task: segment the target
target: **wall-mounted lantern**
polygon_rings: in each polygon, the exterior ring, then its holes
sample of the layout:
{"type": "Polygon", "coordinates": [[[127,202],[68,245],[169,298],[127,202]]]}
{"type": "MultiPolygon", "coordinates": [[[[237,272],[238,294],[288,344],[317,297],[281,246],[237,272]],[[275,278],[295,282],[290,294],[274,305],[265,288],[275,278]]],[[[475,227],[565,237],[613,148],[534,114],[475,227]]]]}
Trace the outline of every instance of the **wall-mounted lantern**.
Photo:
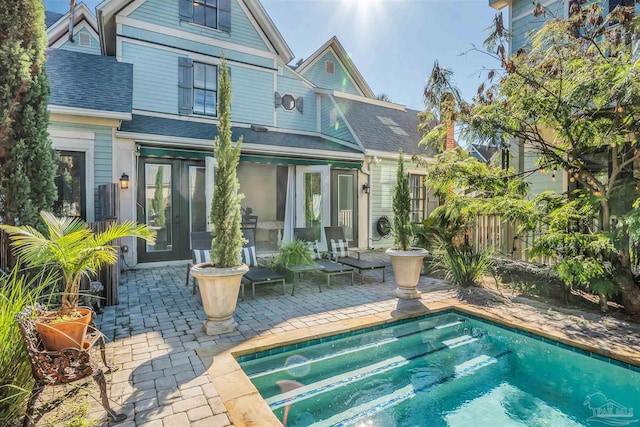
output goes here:
{"type": "Polygon", "coordinates": [[[129,177],[126,173],[122,173],[122,175],[119,181],[121,190],[122,189],[128,189],[129,187],[129,177]]]}

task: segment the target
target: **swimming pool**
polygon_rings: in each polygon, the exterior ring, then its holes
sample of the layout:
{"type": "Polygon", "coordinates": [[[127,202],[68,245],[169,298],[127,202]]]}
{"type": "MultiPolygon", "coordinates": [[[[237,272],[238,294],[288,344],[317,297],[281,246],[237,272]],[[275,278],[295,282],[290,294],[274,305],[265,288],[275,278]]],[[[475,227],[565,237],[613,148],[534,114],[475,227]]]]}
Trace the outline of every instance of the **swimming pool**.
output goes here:
{"type": "Polygon", "coordinates": [[[276,416],[289,427],[304,426],[549,426],[630,425],[639,422],[633,411],[640,410],[640,369],[633,366],[453,311],[316,340],[241,357],[237,360],[276,416]]]}

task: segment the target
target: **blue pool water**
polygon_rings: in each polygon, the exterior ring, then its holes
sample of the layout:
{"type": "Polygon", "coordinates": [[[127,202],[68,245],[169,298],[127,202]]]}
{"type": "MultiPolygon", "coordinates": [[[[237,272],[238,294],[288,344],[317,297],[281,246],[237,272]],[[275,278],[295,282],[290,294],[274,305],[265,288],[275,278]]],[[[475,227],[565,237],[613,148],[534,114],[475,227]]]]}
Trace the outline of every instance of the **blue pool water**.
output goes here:
{"type": "Polygon", "coordinates": [[[239,363],[278,418],[289,426],[475,426],[601,426],[640,425],[640,369],[536,337],[451,311],[445,313],[324,339],[239,358],[239,363]]]}

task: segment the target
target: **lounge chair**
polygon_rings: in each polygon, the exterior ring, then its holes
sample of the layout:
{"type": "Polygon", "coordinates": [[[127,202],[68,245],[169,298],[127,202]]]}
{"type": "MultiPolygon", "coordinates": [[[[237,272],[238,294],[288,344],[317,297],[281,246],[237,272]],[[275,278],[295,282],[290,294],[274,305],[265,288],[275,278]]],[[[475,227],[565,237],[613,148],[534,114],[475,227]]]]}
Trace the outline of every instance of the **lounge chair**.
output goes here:
{"type": "Polygon", "coordinates": [[[362,260],[358,258],[352,257],[349,253],[348,242],[344,236],[344,232],[342,227],[324,227],[328,247],[331,257],[336,262],[352,267],[357,270],[360,275],[361,284],[363,284],[363,271],[382,270],[382,281],[385,282],[385,264],[362,260]]]}
{"type": "MultiPolygon", "coordinates": [[[[243,234],[247,242],[243,247],[242,256],[242,261],[249,267],[249,271],[243,276],[243,280],[250,283],[252,286],[252,294],[255,299],[255,284],[269,284],[281,282],[283,289],[283,294],[286,294],[285,285],[285,276],[270,269],[259,265],[258,262],[255,251],[255,229],[243,229],[243,234]]],[[[242,297],[244,300],[244,285],[242,288],[242,297]]]]}
{"type": "MultiPolygon", "coordinates": [[[[298,239],[311,245],[312,252],[315,262],[319,265],[323,267],[323,270],[319,270],[319,272],[327,276],[327,286],[331,287],[331,277],[337,275],[342,275],[349,274],[351,277],[351,284],[353,285],[354,274],[355,272],[354,268],[346,265],[324,259],[322,259],[320,251],[318,250],[317,243],[314,232],[312,228],[294,228],[294,236],[298,239]]],[[[322,282],[319,282],[319,291],[322,292],[321,286],[322,282]]]]}

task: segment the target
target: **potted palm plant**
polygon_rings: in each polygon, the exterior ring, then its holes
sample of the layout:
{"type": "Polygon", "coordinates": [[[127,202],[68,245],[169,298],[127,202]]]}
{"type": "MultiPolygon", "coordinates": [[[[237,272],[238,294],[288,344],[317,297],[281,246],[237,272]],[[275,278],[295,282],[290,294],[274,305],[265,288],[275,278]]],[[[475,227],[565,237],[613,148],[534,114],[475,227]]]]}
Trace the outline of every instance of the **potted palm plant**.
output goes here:
{"type": "Polygon", "coordinates": [[[393,211],[394,215],[393,224],[394,247],[387,249],[386,253],[391,257],[392,265],[397,286],[395,294],[398,298],[407,299],[421,298],[421,294],[416,288],[418,283],[423,261],[428,252],[424,249],[412,247],[413,239],[413,230],[411,222],[411,196],[407,174],[404,167],[403,152],[400,148],[397,171],[397,183],[394,189],[393,200],[393,211]]]}
{"type": "Polygon", "coordinates": [[[126,237],[138,237],[153,243],[155,233],[145,225],[141,225],[128,221],[113,224],[105,232],[95,233],[80,218],[58,217],[51,213],[44,211],[40,214],[47,231],[42,233],[30,226],[19,227],[4,225],[0,225],[0,230],[4,230],[10,235],[15,252],[20,262],[32,267],[50,266],[58,269],[63,277],[65,286],[62,296],[62,308],[36,320],[36,328],[46,348],[53,351],[69,348],[82,348],[88,324],[91,320],[91,309],[78,307],[81,279],[85,276],[97,273],[103,265],[114,264],[118,261],[118,249],[109,244],[115,240],[126,237]]]}
{"type": "Polygon", "coordinates": [[[198,264],[191,269],[191,273],[198,281],[201,296],[207,319],[204,324],[205,333],[212,335],[230,332],[236,329],[237,325],[233,317],[237,302],[242,277],[248,270],[248,266],[240,262],[244,240],[241,230],[241,201],[244,195],[238,194],[239,186],[236,171],[239,161],[242,138],[239,139],[236,145],[232,147],[230,112],[231,97],[229,73],[224,57],[220,67],[218,111],[218,135],[214,141],[213,148],[217,163],[213,199],[210,215],[212,237],[211,262],[198,264]]]}

